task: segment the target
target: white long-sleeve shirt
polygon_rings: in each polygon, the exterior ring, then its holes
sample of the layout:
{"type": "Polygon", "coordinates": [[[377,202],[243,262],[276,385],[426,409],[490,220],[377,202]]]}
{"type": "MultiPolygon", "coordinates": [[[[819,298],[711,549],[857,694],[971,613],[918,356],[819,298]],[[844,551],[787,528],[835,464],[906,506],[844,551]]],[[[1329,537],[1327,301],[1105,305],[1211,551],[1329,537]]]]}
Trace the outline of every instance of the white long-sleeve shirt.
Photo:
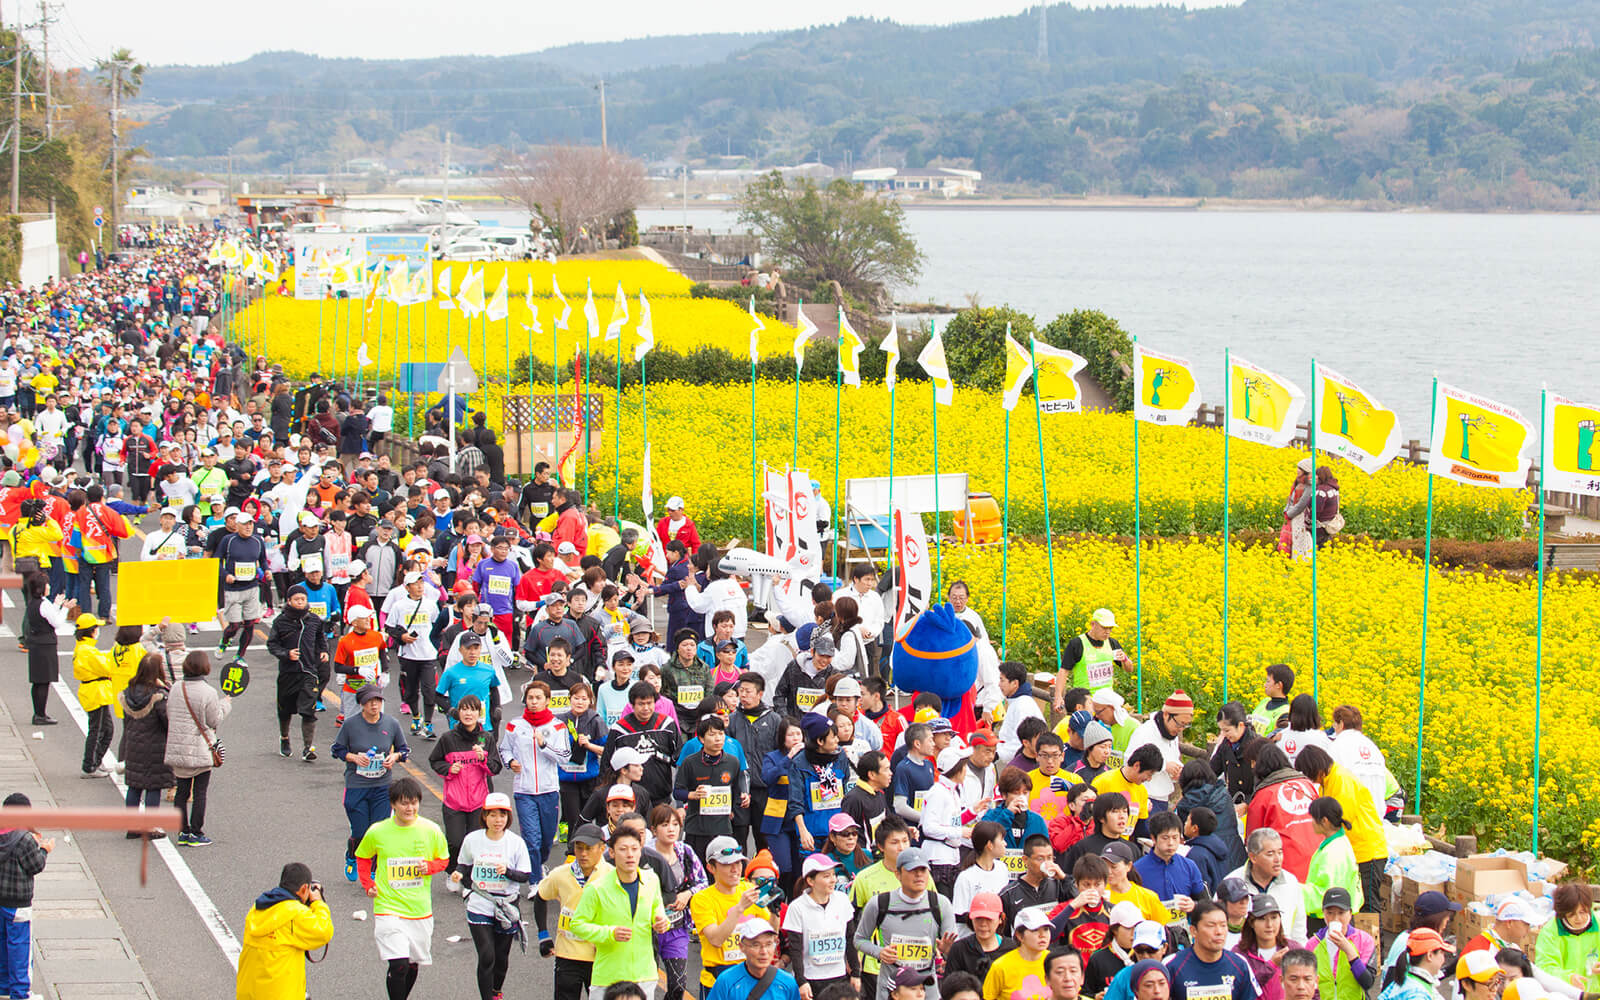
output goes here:
{"type": "Polygon", "coordinates": [[[1024,688],[1014,697],[1006,701],[1006,709],[999,733],[998,760],[1009,762],[1021,750],[1021,742],[1017,735],[1017,730],[1023,720],[1032,717],[1043,719],[1043,714],[1034,700],[1029,689],[1024,688]]]}
{"type": "MultiPolygon", "coordinates": [[[[1179,739],[1166,737],[1159,728],[1158,716],[1153,716],[1134,728],[1123,756],[1125,760],[1142,745],[1153,744],[1161,751],[1164,764],[1182,764],[1179,739]]],[[[1176,788],[1175,782],[1163,768],[1155,772],[1149,780],[1146,788],[1152,801],[1169,801],[1176,788]]]]}
{"type": "Polygon", "coordinates": [[[861,622],[860,629],[869,640],[882,636],[886,618],[885,608],[881,596],[874,589],[862,594],[852,587],[841,596],[848,596],[856,601],[861,622]]]}
{"type": "Polygon", "coordinates": [[[734,614],[734,638],[744,640],[747,630],[746,597],[741,587],[731,578],[725,577],[709,582],[704,590],[685,590],[684,596],[691,609],[704,614],[704,633],[709,635],[713,633],[712,618],[717,611],[728,610],[734,614]]]}
{"type": "Polygon", "coordinates": [[[940,865],[960,864],[961,848],[967,841],[962,829],[961,816],[963,809],[961,789],[941,774],[925,794],[920,825],[923,836],[922,846],[931,864],[940,865]]]}
{"type": "Polygon", "coordinates": [[[568,733],[562,721],[557,717],[537,728],[519,715],[506,721],[499,747],[502,762],[508,766],[514,761],[520,762],[522,771],[515,773],[513,791],[522,794],[544,794],[558,792],[560,765],[572,759],[568,733]],[[547,742],[543,747],[538,746],[536,733],[543,733],[547,742]]]}

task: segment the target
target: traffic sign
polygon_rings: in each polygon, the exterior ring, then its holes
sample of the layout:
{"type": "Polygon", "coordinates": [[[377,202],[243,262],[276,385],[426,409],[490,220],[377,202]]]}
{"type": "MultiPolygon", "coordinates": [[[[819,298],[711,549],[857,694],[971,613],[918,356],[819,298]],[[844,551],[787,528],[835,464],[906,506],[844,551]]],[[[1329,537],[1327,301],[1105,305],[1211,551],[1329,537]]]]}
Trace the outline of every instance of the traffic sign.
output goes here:
{"type": "Polygon", "coordinates": [[[478,391],[479,387],[478,377],[468,361],[462,349],[458,346],[444,366],[435,385],[435,391],[446,394],[454,393],[464,395],[470,395],[478,391]]]}

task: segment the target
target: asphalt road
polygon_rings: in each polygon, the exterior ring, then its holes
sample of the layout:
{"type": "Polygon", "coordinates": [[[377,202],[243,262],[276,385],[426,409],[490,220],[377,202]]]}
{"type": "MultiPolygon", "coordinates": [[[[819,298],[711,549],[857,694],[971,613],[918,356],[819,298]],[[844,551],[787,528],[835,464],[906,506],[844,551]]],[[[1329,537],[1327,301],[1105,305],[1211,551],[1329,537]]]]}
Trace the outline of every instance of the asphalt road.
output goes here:
{"type": "MultiPolygon", "coordinates": [[[[371,921],[354,919],[355,912],[370,913],[370,901],[357,885],[343,878],[343,852],[349,828],[341,804],[344,764],[330,757],[337,707],[318,718],[318,761],[301,761],[298,722],[293,725],[294,757],[280,758],[273,695],[276,665],[259,636],[247,656],[252,682],[219,730],[228,752],[225,765],[213,773],[205,825],[212,847],[173,849],[183,864],[176,875],[153,849],[149,855],[147,884],[139,882],[141,844],[116,833],[86,831],[74,836],[162,999],[233,995],[235,969],[183,883],[188,872],[234,936],[242,935],[245,916],[258,894],[276,885],[283,863],[303,860],[323,884],[337,930],[325,960],[309,968],[308,985],[312,997],[382,997],[384,968],[374,946],[371,921]]],[[[76,706],[70,668],[71,638],[60,641],[63,684],[52,690],[49,712],[60,725],[26,730],[45,734],[42,742],[29,740],[52,793],[63,806],[113,808],[124,801],[111,779],[85,780],[79,775],[84,739],[63,696],[76,706]]],[[[413,996],[473,995],[475,958],[460,898],[443,890],[444,877],[435,877],[434,965],[422,971],[413,996]]],[[[31,719],[25,655],[15,648],[22,615],[17,594],[8,593],[3,621],[10,634],[0,633],[0,694],[15,719],[31,719]]],[[[550,997],[553,960],[540,958],[532,941],[525,955],[514,948],[505,992],[508,997],[550,997]]],[[[409,770],[429,788],[423,815],[440,821],[440,783],[426,763],[432,744],[419,740],[409,770]]],[[[219,635],[214,625],[190,639],[191,648],[214,652],[219,635]]],[[[124,557],[137,558],[137,537],[124,544],[124,557]]],[[[102,629],[101,646],[109,648],[113,629],[102,629]]],[[[531,912],[525,900],[523,910],[533,939],[531,912]]],[[[528,676],[514,671],[513,686],[528,676]]]]}

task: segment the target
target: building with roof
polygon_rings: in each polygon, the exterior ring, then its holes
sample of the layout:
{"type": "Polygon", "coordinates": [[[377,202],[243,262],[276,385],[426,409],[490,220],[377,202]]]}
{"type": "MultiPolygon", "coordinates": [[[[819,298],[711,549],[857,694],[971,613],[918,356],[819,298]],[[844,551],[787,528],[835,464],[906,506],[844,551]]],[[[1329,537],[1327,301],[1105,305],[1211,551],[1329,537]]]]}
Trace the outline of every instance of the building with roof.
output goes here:
{"type": "Polygon", "coordinates": [[[911,194],[936,194],[947,198],[976,195],[982,176],[980,171],[949,167],[907,168],[885,167],[873,167],[854,170],[851,176],[852,181],[873,190],[911,194]]]}

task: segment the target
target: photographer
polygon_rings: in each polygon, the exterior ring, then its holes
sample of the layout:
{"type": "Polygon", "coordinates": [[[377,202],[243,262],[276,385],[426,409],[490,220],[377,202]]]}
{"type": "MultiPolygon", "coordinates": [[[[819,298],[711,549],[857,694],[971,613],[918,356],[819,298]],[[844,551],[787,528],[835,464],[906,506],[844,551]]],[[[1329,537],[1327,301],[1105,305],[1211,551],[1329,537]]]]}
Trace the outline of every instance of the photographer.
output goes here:
{"type": "Polygon", "coordinates": [[[52,572],[53,563],[60,558],[60,550],[64,534],[61,525],[48,516],[44,498],[32,497],[21,502],[18,521],[11,528],[9,534],[13,556],[13,570],[25,578],[31,573],[39,572],[54,580],[59,579],[64,583],[64,575],[52,572]]]}
{"type": "Polygon", "coordinates": [[[306,953],[329,944],[335,929],[319,883],[314,881],[308,865],[294,861],[284,866],[278,886],[261,894],[247,916],[238,966],[236,993],[237,1000],[278,1000],[285,997],[306,997],[306,953]]]}

